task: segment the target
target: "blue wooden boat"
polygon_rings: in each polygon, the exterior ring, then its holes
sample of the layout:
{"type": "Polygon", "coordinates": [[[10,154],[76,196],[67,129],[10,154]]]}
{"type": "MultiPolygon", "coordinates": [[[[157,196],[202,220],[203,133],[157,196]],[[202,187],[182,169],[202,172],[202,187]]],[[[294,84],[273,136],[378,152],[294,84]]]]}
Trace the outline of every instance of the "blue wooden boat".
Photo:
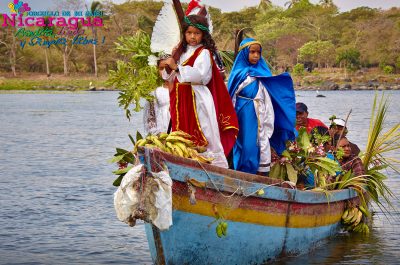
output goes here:
{"type": "Polygon", "coordinates": [[[145,227],[152,258],[154,264],[261,264],[280,257],[296,255],[310,251],[326,239],[338,233],[341,228],[341,216],[345,209],[348,201],[357,203],[359,199],[355,191],[351,189],[332,191],[327,194],[322,192],[304,191],[280,187],[281,180],[224,169],[207,164],[203,164],[193,160],[179,157],[153,149],[145,149],[141,156],[148,170],[158,171],[163,163],[167,164],[173,183],[173,225],[167,231],[160,231],[153,225],[146,223],[145,227]],[[228,224],[228,235],[220,238],[216,234],[216,210],[228,224]],[[191,195],[195,199],[196,203],[192,204],[190,200],[191,195]]]}

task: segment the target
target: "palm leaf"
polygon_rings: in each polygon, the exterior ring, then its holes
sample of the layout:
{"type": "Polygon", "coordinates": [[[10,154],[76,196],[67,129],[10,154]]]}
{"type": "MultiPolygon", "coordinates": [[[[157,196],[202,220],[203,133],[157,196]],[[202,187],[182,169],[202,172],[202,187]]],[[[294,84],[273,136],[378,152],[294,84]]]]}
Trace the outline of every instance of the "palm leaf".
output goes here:
{"type": "Polygon", "coordinates": [[[400,173],[398,166],[400,161],[395,158],[389,156],[400,149],[400,123],[396,124],[385,132],[383,131],[387,113],[389,106],[388,99],[383,95],[383,93],[378,103],[378,96],[376,93],[374,100],[371,113],[371,118],[369,128],[368,138],[365,152],[361,156],[366,172],[367,186],[366,191],[369,196],[385,214],[389,212],[383,203],[386,202],[389,207],[394,208],[391,202],[396,196],[384,182],[387,177],[379,171],[388,168],[390,168],[396,172],[400,173]]]}
{"type": "Polygon", "coordinates": [[[226,69],[230,72],[233,66],[234,62],[234,52],[232,51],[219,51],[220,56],[226,69]]]}

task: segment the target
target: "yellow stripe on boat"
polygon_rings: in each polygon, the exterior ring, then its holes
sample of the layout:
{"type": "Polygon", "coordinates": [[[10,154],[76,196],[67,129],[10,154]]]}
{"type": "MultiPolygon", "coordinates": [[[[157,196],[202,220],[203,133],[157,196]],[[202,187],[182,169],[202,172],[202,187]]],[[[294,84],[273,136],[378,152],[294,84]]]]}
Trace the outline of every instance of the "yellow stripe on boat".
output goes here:
{"type": "MultiPolygon", "coordinates": [[[[230,208],[221,204],[216,204],[219,213],[227,220],[238,222],[250,223],[268,226],[296,228],[310,228],[335,224],[340,221],[342,213],[336,213],[321,215],[303,215],[290,213],[290,217],[287,221],[287,214],[272,213],[240,208],[230,208]]],[[[174,210],[177,210],[206,216],[215,217],[215,214],[213,210],[213,203],[206,201],[197,200],[195,205],[190,204],[188,197],[175,194],[173,194],[173,206],[174,210]]]]}

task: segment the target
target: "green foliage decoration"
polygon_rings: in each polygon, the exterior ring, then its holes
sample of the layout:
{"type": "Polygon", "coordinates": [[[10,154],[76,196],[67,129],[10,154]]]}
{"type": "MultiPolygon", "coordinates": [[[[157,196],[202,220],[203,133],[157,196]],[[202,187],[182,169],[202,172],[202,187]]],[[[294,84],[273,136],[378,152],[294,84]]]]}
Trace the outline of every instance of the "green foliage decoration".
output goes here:
{"type": "Polygon", "coordinates": [[[138,31],[134,36],[122,36],[118,38],[115,49],[117,53],[125,57],[125,60],[118,60],[116,70],[110,70],[107,84],[111,85],[121,90],[120,91],[118,99],[119,105],[121,107],[126,111],[126,116],[129,120],[131,116],[130,104],[134,104],[136,106],[132,109],[138,113],[142,108],[140,101],[142,98],[146,100],[153,100],[154,98],[151,93],[157,87],[163,83],[159,75],[158,68],[154,65],[157,58],[157,54],[153,54],[150,49],[150,38],[148,34],[142,31],[138,31]],[[149,62],[153,60],[153,64],[149,62]]]}
{"type": "MultiPolygon", "coordinates": [[[[326,187],[325,179],[330,176],[335,176],[337,171],[341,171],[341,168],[337,161],[327,158],[323,146],[325,142],[329,140],[329,137],[327,138],[320,135],[316,137],[317,140],[312,140],[305,128],[300,128],[298,137],[297,137],[296,141],[288,144],[288,148],[282,153],[282,157],[279,162],[275,163],[272,167],[270,173],[271,177],[290,181],[296,184],[299,176],[305,176],[311,173],[315,176],[316,183],[316,187],[326,187]]],[[[319,134],[315,133],[314,137],[319,134]]]]}

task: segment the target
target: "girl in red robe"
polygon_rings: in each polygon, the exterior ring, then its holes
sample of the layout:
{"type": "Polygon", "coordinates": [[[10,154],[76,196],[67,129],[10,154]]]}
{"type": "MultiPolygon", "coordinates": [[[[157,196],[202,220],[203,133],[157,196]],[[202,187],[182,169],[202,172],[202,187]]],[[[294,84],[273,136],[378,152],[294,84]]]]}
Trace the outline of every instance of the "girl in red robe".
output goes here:
{"type": "Polygon", "coordinates": [[[192,135],[192,139],[197,145],[207,147],[207,155],[214,158],[213,164],[218,166],[227,168],[228,164],[226,158],[235,143],[238,130],[238,124],[236,114],[231,101],[225,84],[215,64],[212,54],[216,49],[215,44],[209,32],[207,19],[205,17],[196,15],[185,16],[183,27],[184,37],[183,41],[184,47],[184,51],[176,63],[172,57],[162,61],[162,64],[167,65],[173,70],[171,74],[163,73],[164,79],[168,79],[174,82],[173,88],[170,93],[170,107],[172,126],[172,130],[180,130],[188,133],[192,135]]]}

